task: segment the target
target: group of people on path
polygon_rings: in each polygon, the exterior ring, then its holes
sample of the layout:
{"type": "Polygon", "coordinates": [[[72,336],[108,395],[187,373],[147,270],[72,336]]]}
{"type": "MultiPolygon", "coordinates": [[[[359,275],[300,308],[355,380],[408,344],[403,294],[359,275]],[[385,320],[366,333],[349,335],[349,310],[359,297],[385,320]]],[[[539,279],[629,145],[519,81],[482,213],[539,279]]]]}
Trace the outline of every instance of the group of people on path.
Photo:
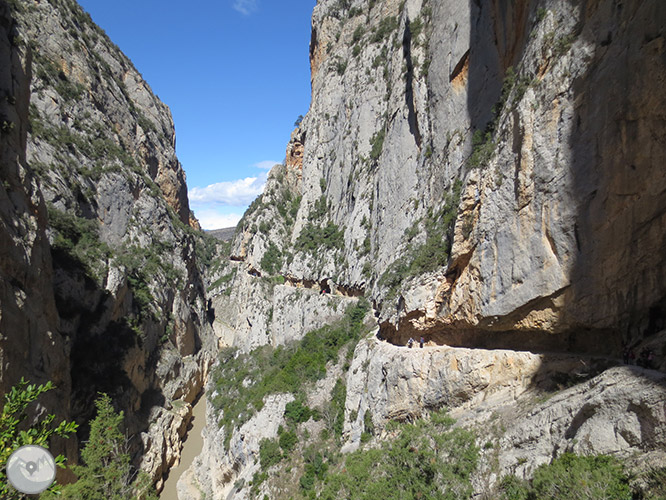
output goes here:
{"type": "MultiPolygon", "coordinates": [[[[412,348],[415,341],[414,340],[411,336],[407,342],[407,346],[408,348],[412,348]]],[[[423,348],[424,346],[424,339],[421,335],[419,342],[420,348],[423,348]]]]}
{"type": "Polygon", "coordinates": [[[629,345],[624,345],[622,354],[624,364],[629,365],[637,365],[644,368],[653,369],[654,356],[654,352],[650,349],[646,347],[642,349],[637,359],[634,351],[629,345]]]}

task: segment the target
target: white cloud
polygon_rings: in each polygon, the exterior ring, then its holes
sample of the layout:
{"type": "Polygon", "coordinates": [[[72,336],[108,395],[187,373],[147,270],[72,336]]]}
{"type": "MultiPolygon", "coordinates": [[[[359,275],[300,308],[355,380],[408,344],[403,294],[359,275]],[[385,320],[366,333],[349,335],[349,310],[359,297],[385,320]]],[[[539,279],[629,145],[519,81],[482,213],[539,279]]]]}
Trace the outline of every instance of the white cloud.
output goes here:
{"type": "Polygon", "coordinates": [[[198,187],[192,188],[188,194],[190,202],[194,204],[214,204],[232,206],[243,206],[252,202],[256,197],[262,193],[266,182],[267,176],[267,172],[263,172],[257,176],[232,181],[228,181],[212,184],[202,188],[198,187]]]}
{"type": "Polygon", "coordinates": [[[244,15],[249,15],[254,12],[257,8],[257,0],[234,0],[233,8],[244,15]]]}
{"type": "Polygon", "coordinates": [[[235,227],[243,215],[239,213],[235,213],[223,214],[212,208],[205,208],[203,209],[194,209],[195,215],[199,222],[202,228],[207,230],[235,227]]]}
{"type": "Polygon", "coordinates": [[[265,170],[269,170],[279,162],[277,162],[270,160],[266,160],[268,161],[264,161],[254,164],[254,166],[260,169],[265,170]]]}

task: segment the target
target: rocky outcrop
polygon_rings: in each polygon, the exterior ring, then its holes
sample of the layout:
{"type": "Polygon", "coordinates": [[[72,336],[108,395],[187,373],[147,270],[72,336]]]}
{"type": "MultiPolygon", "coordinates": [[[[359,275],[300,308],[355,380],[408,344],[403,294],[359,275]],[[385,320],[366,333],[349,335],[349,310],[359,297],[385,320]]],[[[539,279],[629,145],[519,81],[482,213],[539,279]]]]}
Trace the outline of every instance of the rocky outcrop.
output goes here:
{"type": "MultiPolygon", "coordinates": [[[[158,482],[179,453],[180,440],[189,419],[187,406],[201,392],[214,349],[202,274],[204,263],[196,256],[215,250],[190,225],[197,227],[189,209],[183,170],[175,155],[174,127],[168,108],[158,100],[132,64],[73,0],[55,0],[40,2],[0,2],[2,21],[2,166],[3,191],[1,197],[2,237],[0,337],[0,386],[6,390],[22,376],[34,382],[52,380],[58,388],[54,396],[58,415],[84,423],[94,415],[93,398],[106,391],[123,412],[134,458],[158,482]]],[[[69,459],[76,462],[75,441],[69,459]]]]}
{"type": "Polygon", "coordinates": [[[619,367],[608,370],[589,381],[555,395],[547,401],[512,416],[507,423],[507,431],[499,440],[500,450],[499,463],[501,472],[529,477],[539,465],[550,462],[552,458],[568,451],[584,455],[603,454],[636,460],[639,456],[642,461],[654,460],[654,466],[665,463],[663,453],[666,436],[666,417],[663,410],[663,399],[666,383],[665,374],[633,367],[619,367]]]}
{"type": "Polygon", "coordinates": [[[213,327],[219,347],[235,347],[245,352],[264,345],[280,346],[299,339],[307,332],[333,322],[343,315],[346,307],[355,299],[339,293],[322,293],[322,287],[317,283],[297,281],[280,276],[272,279],[260,276],[259,270],[250,269],[243,263],[231,262],[224,272],[228,270],[227,281],[210,290],[211,301],[215,316],[213,327]]]}
{"type": "Polygon", "coordinates": [[[234,431],[227,453],[221,453],[220,445],[224,440],[224,434],[217,424],[217,410],[209,404],[207,408],[207,422],[204,434],[204,448],[178,484],[180,498],[203,498],[207,491],[214,499],[233,498],[243,499],[249,497],[249,490],[242,487],[250,484],[254,475],[259,469],[259,453],[261,439],[273,439],[277,437],[279,427],[283,422],[283,416],[286,404],[293,400],[292,394],[270,395],[264,400],[264,407],[246,423],[234,431]]]}

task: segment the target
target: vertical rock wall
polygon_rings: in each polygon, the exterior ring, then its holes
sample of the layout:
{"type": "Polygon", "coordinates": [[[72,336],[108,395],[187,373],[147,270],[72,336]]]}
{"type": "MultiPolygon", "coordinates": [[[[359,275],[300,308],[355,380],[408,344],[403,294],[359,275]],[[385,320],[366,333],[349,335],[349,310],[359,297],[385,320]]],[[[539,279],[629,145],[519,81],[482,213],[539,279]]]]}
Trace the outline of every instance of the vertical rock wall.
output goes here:
{"type": "MultiPolygon", "coordinates": [[[[93,401],[99,391],[108,393],[122,411],[134,458],[160,484],[162,475],[177,458],[194,399],[201,391],[214,351],[202,273],[205,260],[215,248],[196,231],[197,225],[189,210],[184,172],[176,157],[174,127],[169,109],[155,97],[137,70],[73,0],[32,1],[0,2],[2,11],[1,144],[3,189],[0,198],[2,240],[0,326],[0,388],[6,390],[22,376],[33,382],[53,381],[58,389],[44,403],[48,411],[84,423],[94,416],[93,401]]],[[[76,461],[75,441],[69,459],[76,461]]]]}
{"type": "Polygon", "coordinates": [[[620,340],[638,339],[663,327],[663,233],[661,225],[664,179],[657,167],[663,154],[663,37],[664,7],[658,2],[630,2],[619,6],[611,2],[457,2],[399,1],[341,3],[329,0],[315,6],[310,50],[313,93],[311,108],[295,133],[302,148],[302,170],[296,189],[302,198],[293,222],[280,233],[255,231],[271,205],[260,206],[243,220],[236,250],[256,269],[272,243],[291,258],[282,260],[279,273],[316,281],[331,277],[344,286],[368,291],[378,305],[387,335],[417,330],[439,341],[461,337],[461,332],[529,332],[549,343],[541,333],[560,333],[560,350],[573,341],[585,349],[619,350],[620,340]],[[318,247],[310,252],[307,241],[314,234],[318,247]]]}

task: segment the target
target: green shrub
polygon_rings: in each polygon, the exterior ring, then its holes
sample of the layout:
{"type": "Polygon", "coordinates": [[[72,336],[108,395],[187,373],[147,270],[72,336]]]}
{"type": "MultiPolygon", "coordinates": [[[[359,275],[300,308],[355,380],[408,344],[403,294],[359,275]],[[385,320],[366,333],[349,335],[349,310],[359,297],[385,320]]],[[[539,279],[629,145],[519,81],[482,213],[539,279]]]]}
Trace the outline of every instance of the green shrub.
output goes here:
{"type": "Polygon", "coordinates": [[[551,463],[539,466],[536,470],[531,481],[523,481],[511,476],[503,478],[500,484],[501,498],[505,500],[600,500],[604,499],[621,500],[631,500],[633,496],[629,484],[628,478],[624,472],[622,464],[613,457],[603,455],[587,456],[580,456],[570,453],[565,453],[551,463]]]}
{"type": "MultiPolygon", "coordinates": [[[[57,426],[52,425],[55,418],[54,414],[44,415],[29,428],[24,428],[23,424],[27,417],[27,408],[44,393],[55,387],[51,382],[37,386],[29,383],[22,378],[17,385],[11,388],[8,393],[4,395],[4,403],[0,411],[0,498],[8,500],[16,500],[26,497],[9,487],[6,478],[6,463],[13,452],[22,446],[29,444],[39,445],[48,447],[51,436],[59,436],[67,439],[78,427],[76,423],[63,421],[57,426]]],[[[65,457],[59,454],[55,458],[56,466],[64,468],[65,457]]],[[[60,487],[54,484],[48,491],[59,491],[60,487]]]]}
{"type": "Polygon", "coordinates": [[[330,466],[324,461],[324,457],[318,452],[310,449],[305,452],[305,462],[304,473],[299,482],[302,489],[307,490],[312,490],[317,479],[322,480],[324,479],[330,466]]]}
{"type": "MultiPolygon", "coordinates": [[[[317,381],[325,376],[327,363],[337,359],[339,351],[343,346],[357,342],[365,331],[363,325],[363,320],[369,308],[367,301],[363,300],[348,307],[342,319],[335,323],[307,333],[302,340],[287,346],[275,348],[264,346],[254,350],[250,354],[238,355],[232,350],[223,350],[220,355],[220,361],[212,375],[216,395],[210,399],[215,409],[223,409],[219,424],[225,428],[225,448],[230,441],[232,429],[243,424],[257,411],[263,407],[263,400],[268,394],[285,393],[299,394],[305,384],[317,381]]],[[[290,408],[296,413],[296,408],[293,404],[290,408]]]]}
{"type": "Polygon", "coordinates": [[[381,155],[385,138],[386,133],[384,129],[382,129],[375,133],[371,139],[370,143],[371,147],[370,158],[375,161],[378,160],[381,155]]]}
{"type": "Polygon", "coordinates": [[[311,222],[321,221],[328,212],[328,202],[324,194],[322,194],[319,199],[315,201],[312,211],[308,214],[308,221],[311,222]]]}
{"type": "Polygon", "coordinates": [[[270,274],[274,274],[279,271],[282,266],[282,253],[278,247],[271,241],[267,250],[264,254],[260,262],[260,265],[263,270],[270,274]]]}
{"type": "Polygon", "coordinates": [[[470,478],[477,465],[478,451],[473,434],[462,429],[451,429],[449,425],[440,425],[422,420],[412,424],[395,424],[400,435],[394,440],[384,442],[381,448],[357,451],[347,456],[341,471],[325,476],[324,485],[319,498],[326,499],[346,498],[351,500],[375,498],[394,500],[425,498],[459,500],[471,498],[472,490],[470,478]]]}
{"type": "Polygon", "coordinates": [[[472,138],[472,152],[467,162],[469,168],[486,167],[494,155],[495,149],[495,143],[490,132],[483,133],[481,130],[476,130],[472,138]]]}
{"type": "Polygon", "coordinates": [[[417,40],[421,33],[424,27],[422,19],[418,16],[417,18],[411,21],[409,26],[410,28],[410,32],[412,40],[417,40]]]}
{"type": "Polygon", "coordinates": [[[618,500],[630,500],[632,496],[628,483],[628,478],[624,475],[622,466],[619,461],[612,457],[603,455],[591,456],[578,456],[571,453],[565,453],[550,464],[540,466],[535,472],[531,482],[533,494],[540,499],[565,500],[590,500],[611,498],[618,500]]]}
{"type": "Polygon", "coordinates": [[[314,254],[321,249],[328,251],[332,251],[344,248],[344,232],[333,222],[329,221],[326,226],[322,227],[309,222],[301,231],[296,241],[294,248],[297,251],[314,254]]]}
{"type": "Polygon", "coordinates": [[[347,61],[340,58],[341,57],[336,57],[336,59],[334,63],[334,67],[336,71],[340,76],[344,75],[345,72],[347,67],[347,61]]]}
{"type": "Polygon", "coordinates": [[[63,488],[61,498],[65,500],[100,500],[129,498],[156,499],[152,485],[146,474],[137,473],[131,463],[127,439],[121,429],[124,417],[122,412],[115,411],[108,396],[103,393],[95,402],[97,409],[97,415],[91,423],[89,439],[81,453],[82,464],[72,468],[78,479],[76,483],[70,484],[63,488]]]}
{"type": "Polygon", "coordinates": [[[355,30],[352,37],[352,44],[357,44],[363,37],[365,33],[365,29],[364,25],[359,25],[355,30]]]}
{"type": "Polygon", "coordinates": [[[293,424],[296,424],[308,421],[313,414],[313,412],[310,408],[303,404],[301,400],[298,399],[291,402],[286,405],[284,415],[285,419],[293,424]]]}
{"type": "Polygon", "coordinates": [[[259,453],[260,457],[260,464],[263,471],[280,462],[283,457],[281,450],[280,445],[276,439],[262,439],[260,442],[260,449],[259,453]]]}
{"type": "Polygon", "coordinates": [[[395,31],[397,30],[398,26],[398,21],[397,17],[390,16],[382,19],[371,40],[374,43],[378,43],[386,38],[395,31]]]}
{"type": "Polygon", "coordinates": [[[285,454],[287,454],[293,450],[298,442],[298,438],[296,434],[293,430],[287,430],[282,433],[279,437],[279,445],[282,449],[285,454]]]}
{"type": "Polygon", "coordinates": [[[342,434],[344,423],[344,415],[346,399],[346,386],[342,378],[338,378],[331,392],[331,399],[329,405],[329,414],[330,416],[328,424],[336,437],[340,438],[342,434]]]}

